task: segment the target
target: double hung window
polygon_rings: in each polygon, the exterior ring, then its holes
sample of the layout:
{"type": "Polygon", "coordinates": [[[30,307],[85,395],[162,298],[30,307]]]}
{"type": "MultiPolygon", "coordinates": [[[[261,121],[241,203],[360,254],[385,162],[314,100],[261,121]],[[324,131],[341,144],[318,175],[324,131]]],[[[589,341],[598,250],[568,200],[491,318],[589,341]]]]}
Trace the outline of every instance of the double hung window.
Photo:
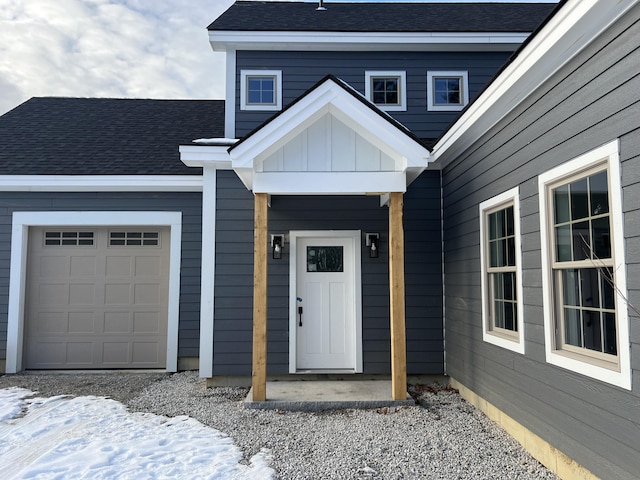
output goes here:
{"type": "Polygon", "coordinates": [[[543,283],[545,298],[545,321],[547,346],[547,359],[552,363],[622,386],[630,382],[628,371],[628,330],[625,271],[622,243],[622,221],[617,141],[539,176],[543,246],[543,283]]]}
{"type": "Polygon", "coordinates": [[[515,188],[480,204],[481,259],[482,275],[481,279],[483,324],[483,340],[520,353],[524,353],[522,318],[522,293],[518,189],[515,188]]]}

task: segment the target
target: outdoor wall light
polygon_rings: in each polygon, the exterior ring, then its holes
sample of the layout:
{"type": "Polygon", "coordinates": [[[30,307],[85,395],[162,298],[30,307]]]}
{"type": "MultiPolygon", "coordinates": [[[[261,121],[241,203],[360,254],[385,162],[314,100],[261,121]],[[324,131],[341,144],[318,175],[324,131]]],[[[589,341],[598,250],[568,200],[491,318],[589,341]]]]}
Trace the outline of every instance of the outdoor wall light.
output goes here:
{"type": "Polygon", "coordinates": [[[378,258],[379,254],[379,233],[365,233],[365,244],[369,249],[369,258],[378,258]]]}
{"type": "Polygon", "coordinates": [[[284,234],[272,234],[271,239],[272,255],[273,259],[282,259],[282,251],[284,243],[284,234]]]}

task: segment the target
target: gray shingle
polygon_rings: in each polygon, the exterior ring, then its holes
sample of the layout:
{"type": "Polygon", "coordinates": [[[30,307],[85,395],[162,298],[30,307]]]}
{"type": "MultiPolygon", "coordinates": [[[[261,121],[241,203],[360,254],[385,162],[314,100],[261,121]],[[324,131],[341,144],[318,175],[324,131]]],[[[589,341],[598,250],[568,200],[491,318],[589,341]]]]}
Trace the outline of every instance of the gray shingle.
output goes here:
{"type": "Polygon", "coordinates": [[[508,3],[385,3],[381,2],[359,3],[324,3],[326,11],[317,11],[318,2],[285,2],[237,1],[207,28],[213,31],[289,31],[372,32],[532,32],[550,13],[556,4],[508,3]]]}
{"type": "Polygon", "coordinates": [[[222,137],[224,133],[224,100],[170,100],[59,98],[46,97],[31,99],[0,117],[0,175],[180,175],[201,174],[201,169],[187,167],[181,162],[178,149],[180,144],[190,144],[193,139],[204,137],[222,137]]]}

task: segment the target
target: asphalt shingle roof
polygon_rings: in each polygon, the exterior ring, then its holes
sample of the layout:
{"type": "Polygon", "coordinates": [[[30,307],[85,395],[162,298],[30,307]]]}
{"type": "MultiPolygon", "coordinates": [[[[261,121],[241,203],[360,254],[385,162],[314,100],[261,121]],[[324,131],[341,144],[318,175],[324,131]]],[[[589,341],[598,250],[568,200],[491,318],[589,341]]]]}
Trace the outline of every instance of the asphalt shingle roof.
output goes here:
{"type": "Polygon", "coordinates": [[[57,98],[47,97],[31,99],[0,117],[0,175],[201,175],[201,169],[187,167],[181,162],[178,149],[180,144],[189,144],[196,138],[224,137],[224,100],[176,100],[57,98]]]}
{"type": "Polygon", "coordinates": [[[237,1],[207,28],[212,31],[264,31],[357,32],[531,32],[549,15],[556,5],[548,3],[541,4],[523,3],[453,3],[334,3],[324,2],[325,11],[317,11],[318,3],[296,2],[237,1]]]}

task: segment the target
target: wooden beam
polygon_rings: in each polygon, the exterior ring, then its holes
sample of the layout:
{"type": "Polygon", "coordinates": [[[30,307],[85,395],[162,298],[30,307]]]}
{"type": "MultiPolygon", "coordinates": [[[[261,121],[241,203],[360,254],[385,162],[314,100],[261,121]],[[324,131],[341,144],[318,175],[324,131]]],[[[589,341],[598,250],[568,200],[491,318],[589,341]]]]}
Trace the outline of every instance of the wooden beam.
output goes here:
{"type": "Polygon", "coordinates": [[[390,322],[391,344],[392,394],[393,400],[405,400],[407,391],[406,354],[405,307],[404,243],[403,214],[403,192],[391,192],[389,199],[389,262],[390,284],[390,322]]]}
{"type": "Polygon", "coordinates": [[[253,304],[253,338],[252,361],[252,401],[266,401],[266,369],[267,347],[267,260],[268,242],[267,238],[268,222],[268,194],[259,192],[255,195],[254,226],[254,281],[253,304]]]}

